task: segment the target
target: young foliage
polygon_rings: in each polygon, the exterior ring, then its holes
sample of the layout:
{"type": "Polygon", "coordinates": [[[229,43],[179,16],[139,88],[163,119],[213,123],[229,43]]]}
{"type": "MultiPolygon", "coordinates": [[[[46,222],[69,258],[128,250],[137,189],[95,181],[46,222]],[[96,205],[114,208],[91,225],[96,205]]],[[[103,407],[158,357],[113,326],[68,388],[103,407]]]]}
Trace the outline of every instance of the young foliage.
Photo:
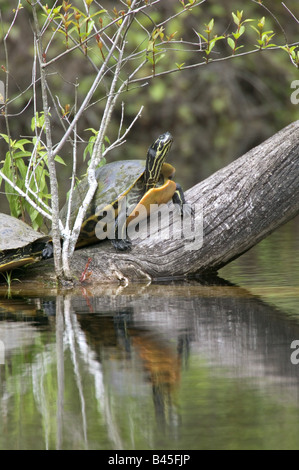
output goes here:
{"type": "Polygon", "coordinates": [[[244,34],[246,29],[245,24],[249,22],[254,21],[253,19],[248,19],[242,20],[243,18],[243,10],[241,11],[237,11],[237,13],[232,12],[232,15],[234,22],[237,26],[237,30],[230,35],[227,39],[228,44],[232,50],[233,56],[236,52],[236,51],[244,47],[244,45],[238,45],[240,37],[244,34]]]}
{"type": "Polygon", "coordinates": [[[210,58],[210,55],[215,46],[217,42],[225,38],[223,37],[225,36],[218,36],[217,34],[212,36],[214,27],[214,19],[211,19],[209,23],[205,24],[205,28],[203,32],[206,34],[204,35],[200,33],[197,33],[200,38],[204,41],[204,46],[206,62],[207,64],[210,58]]]}
{"type": "Polygon", "coordinates": [[[257,34],[258,38],[256,47],[260,49],[260,50],[265,49],[270,47],[274,47],[277,45],[273,43],[270,43],[271,39],[275,36],[275,34],[272,30],[270,31],[264,31],[265,23],[265,17],[263,17],[257,22],[257,26],[250,25],[252,26],[251,27],[257,34]]]}

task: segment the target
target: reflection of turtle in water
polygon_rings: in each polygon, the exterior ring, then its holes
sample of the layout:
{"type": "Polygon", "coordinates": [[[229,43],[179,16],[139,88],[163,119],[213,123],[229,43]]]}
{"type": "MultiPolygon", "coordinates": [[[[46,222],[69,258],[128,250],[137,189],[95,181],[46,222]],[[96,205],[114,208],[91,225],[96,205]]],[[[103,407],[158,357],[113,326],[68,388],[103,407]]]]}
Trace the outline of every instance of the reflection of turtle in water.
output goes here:
{"type": "Polygon", "coordinates": [[[45,244],[50,238],[50,237],[37,232],[25,223],[14,217],[0,213],[0,271],[8,271],[34,262],[41,257],[45,244]]]}
{"type": "MultiPolygon", "coordinates": [[[[98,187],[92,202],[88,208],[80,233],[76,247],[88,245],[99,241],[96,235],[96,226],[103,218],[103,214],[108,212],[112,209],[115,222],[113,227],[115,236],[111,241],[117,250],[125,250],[130,248],[131,242],[124,236],[117,238],[117,232],[122,232],[118,227],[124,225],[118,218],[119,210],[122,201],[125,201],[126,225],[138,214],[141,205],[146,209],[146,213],[149,214],[151,204],[163,204],[171,200],[180,205],[182,211],[185,200],[181,187],[172,180],[175,170],[171,165],[164,162],[172,143],[173,139],[170,133],[166,131],[149,147],[146,160],[133,160],[113,162],[97,169],[96,176],[98,187]]],[[[77,187],[73,194],[70,221],[71,227],[88,190],[88,181],[86,177],[77,187]]],[[[52,245],[48,243],[43,253],[45,258],[52,256],[52,245]]],[[[67,203],[61,211],[60,218],[65,221],[67,211],[67,203]]]]}

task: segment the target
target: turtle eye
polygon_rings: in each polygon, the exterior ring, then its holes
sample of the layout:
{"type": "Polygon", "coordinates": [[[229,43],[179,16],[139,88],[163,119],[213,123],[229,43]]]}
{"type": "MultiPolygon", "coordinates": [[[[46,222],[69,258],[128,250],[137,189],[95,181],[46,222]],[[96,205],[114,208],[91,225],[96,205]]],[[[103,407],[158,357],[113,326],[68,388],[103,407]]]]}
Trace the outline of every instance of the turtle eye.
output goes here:
{"type": "Polygon", "coordinates": [[[168,132],[166,132],[158,137],[156,141],[152,144],[151,148],[156,152],[162,152],[164,148],[169,148],[173,140],[173,139],[172,135],[168,132]]]}
{"type": "Polygon", "coordinates": [[[172,134],[171,136],[170,132],[167,132],[159,136],[156,142],[158,142],[161,146],[162,147],[167,144],[168,144],[172,143],[173,139],[172,134]]]}
{"type": "Polygon", "coordinates": [[[148,154],[149,155],[153,158],[160,160],[160,158],[164,159],[169,150],[173,140],[172,135],[168,132],[166,132],[158,137],[156,141],[149,147],[148,154]]]}

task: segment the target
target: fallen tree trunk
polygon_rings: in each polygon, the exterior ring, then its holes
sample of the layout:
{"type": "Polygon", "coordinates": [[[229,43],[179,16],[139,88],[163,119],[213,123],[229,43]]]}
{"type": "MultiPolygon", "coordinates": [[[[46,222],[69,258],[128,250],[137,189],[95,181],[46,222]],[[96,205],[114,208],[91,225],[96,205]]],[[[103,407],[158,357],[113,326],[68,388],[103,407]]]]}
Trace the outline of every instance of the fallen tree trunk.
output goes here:
{"type": "Polygon", "coordinates": [[[171,278],[178,278],[201,273],[215,272],[222,267],[248,250],[276,229],[299,213],[299,121],[296,121],[227,166],[196,185],[185,193],[188,202],[203,208],[203,212],[197,210],[195,223],[201,228],[201,216],[203,216],[203,235],[202,244],[195,249],[183,239],[171,238],[167,240],[160,240],[157,234],[133,244],[132,251],[118,254],[109,243],[102,243],[75,252],[72,264],[76,276],[82,273],[88,259],[91,258],[89,270],[92,272],[91,281],[120,281],[171,278]]]}

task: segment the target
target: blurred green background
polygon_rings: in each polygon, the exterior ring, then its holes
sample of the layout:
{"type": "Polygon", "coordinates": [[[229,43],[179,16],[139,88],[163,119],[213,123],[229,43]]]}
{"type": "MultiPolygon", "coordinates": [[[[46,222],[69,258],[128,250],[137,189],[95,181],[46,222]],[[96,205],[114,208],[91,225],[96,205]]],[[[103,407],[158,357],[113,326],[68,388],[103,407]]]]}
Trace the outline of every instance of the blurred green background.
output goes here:
{"type": "MultiPolygon", "coordinates": [[[[299,106],[291,103],[291,83],[298,78],[298,70],[291,63],[287,53],[281,50],[267,50],[230,60],[226,60],[171,74],[132,86],[130,91],[123,94],[116,107],[107,135],[112,142],[117,136],[121,113],[121,101],[125,103],[124,129],[128,126],[143,104],[144,108],[142,115],[127,138],[127,142],[109,154],[108,161],[119,159],[144,158],[148,147],[159,134],[168,130],[172,133],[175,139],[169,159],[177,168],[176,179],[187,189],[266,139],[291,122],[299,118],[299,106]]],[[[199,41],[196,32],[203,32],[205,24],[215,18],[214,34],[222,35],[235,30],[231,11],[243,10],[244,18],[256,18],[266,17],[266,30],[273,30],[276,34],[272,41],[279,45],[285,45],[285,32],[289,45],[298,39],[298,24],[280,2],[264,1],[272,15],[253,1],[217,0],[208,0],[199,7],[173,20],[166,28],[166,35],[177,31],[176,38],[192,42],[199,41]],[[274,16],[278,19],[282,29],[275,20],[274,16]]],[[[33,112],[33,102],[26,106],[32,95],[33,31],[30,9],[24,0],[24,8],[19,13],[8,39],[9,98],[20,95],[9,107],[11,136],[16,139],[33,134],[30,127],[33,112]]],[[[75,82],[80,82],[78,98],[79,104],[95,78],[95,71],[88,59],[78,51],[66,56],[48,69],[50,85],[55,102],[73,107],[75,96],[75,82]]],[[[78,131],[83,140],[79,145],[80,166],[78,174],[84,174],[87,164],[82,162],[82,154],[91,133],[84,130],[99,127],[107,83],[98,89],[93,101],[94,105],[89,107],[79,122],[78,131]]],[[[152,30],[152,19],[157,23],[171,16],[182,7],[178,0],[165,0],[151,9],[148,16],[139,17],[143,22],[142,27],[152,30]]],[[[191,48],[193,52],[171,51],[157,64],[157,72],[175,67],[175,63],[190,63],[202,62],[204,54],[191,48]]],[[[14,16],[13,10],[19,2],[2,0],[0,9],[2,22],[1,31],[0,65],[6,65],[3,38],[14,16]]],[[[69,186],[68,182],[72,158],[71,147],[65,146],[62,156],[69,167],[59,166],[59,181],[62,206],[69,186]]],[[[128,38],[130,50],[134,51],[147,36],[137,23],[132,26],[128,38]]],[[[249,51],[256,42],[255,32],[247,25],[248,32],[240,42],[246,46],[240,52],[249,51]]],[[[223,57],[231,53],[226,41],[218,41],[211,58],[223,57]]],[[[59,142],[63,133],[58,117],[52,112],[52,130],[55,142],[59,142]]],[[[101,56],[95,40],[89,43],[89,54],[97,65],[101,65],[101,56]]],[[[63,50],[62,37],[51,44],[48,60],[63,50]]],[[[121,9],[121,2],[108,0],[100,3],[111,12],[115,8],[121,9]]],[[[138,64],[138,61],[129,61],[122,72],[124,80],[138,64]]],[[[298,17],[298,0],[289,0],[286,5],[298,17]]],[[[1,212],[8,212],[5,196],[0,194],[1,212]]],[[[0,116],[0,133],[6,133],[4,117],[0,116]]],[[[6,151],[5,142],[0,140],[1,161],[6,151]]],[[[83,0],[73,0],[72,4],[83,10],[83,0]]],[[[0,80],[5,81],[6,74],[2,67],[0,71],[0,80]]],[[[151,73],[151,67],[148,63],[142,74],[151,73]]],[[[48,1],[49,8],[54,2],[48,1]]],[[[112,77],[107,74],[107,82],[112,77]]]]}

